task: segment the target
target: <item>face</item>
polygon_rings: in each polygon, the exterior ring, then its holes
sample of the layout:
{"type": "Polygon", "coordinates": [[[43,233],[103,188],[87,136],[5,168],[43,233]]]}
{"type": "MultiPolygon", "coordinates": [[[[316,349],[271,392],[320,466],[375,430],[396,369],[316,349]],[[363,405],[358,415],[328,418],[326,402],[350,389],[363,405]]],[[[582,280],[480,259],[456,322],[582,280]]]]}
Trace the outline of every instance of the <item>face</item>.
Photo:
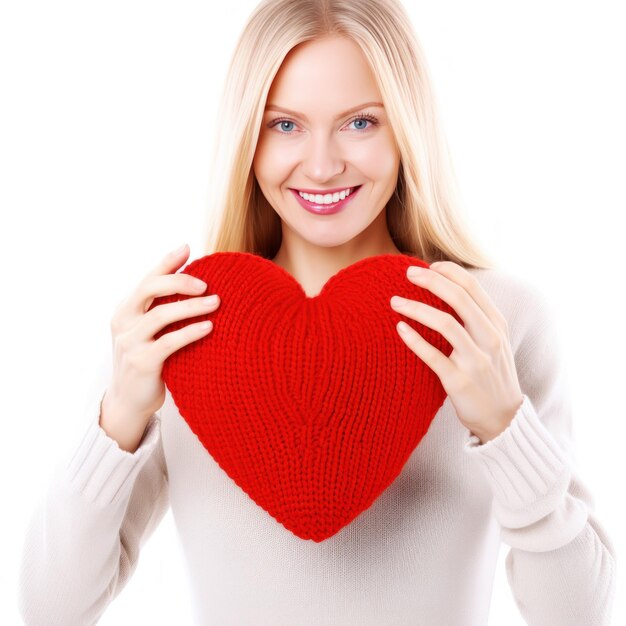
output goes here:
{"type": "Polygon", "coordinates": [[[396,145],[386,118],[381,95],[364,55],[355,43],[345,37],[333,36],[299,45],[289,53],[276,76],[269,93],[253,165],[254,174],[265,197],[283,221],[283,236],[318,246],[331,247],[353,242],[364,243],[369,237],[390,242],[384,209],[396,186],[400,160],[396,145]],[[297,190],[306,190],[319,195],[356,187],[346,199],[335,206],[343,196],[333,196],[331,205],[320,204],[321,197],[310,197],[311,211],[301,205],[297,190]]]}

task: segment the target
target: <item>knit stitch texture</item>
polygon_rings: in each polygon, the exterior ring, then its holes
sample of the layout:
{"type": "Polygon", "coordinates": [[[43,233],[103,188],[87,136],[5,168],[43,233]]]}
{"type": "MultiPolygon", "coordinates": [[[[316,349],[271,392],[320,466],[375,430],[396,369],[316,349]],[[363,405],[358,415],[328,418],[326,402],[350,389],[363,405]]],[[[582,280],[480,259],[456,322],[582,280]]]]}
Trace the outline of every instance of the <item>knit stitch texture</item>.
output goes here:
{"type": "MultiPolygon", "coordinates": [[[[447,396],[438,377],[399,337],[394,325],[402,318],[447,357],[452,346],[436,331],[394,311],[388,303],[395,293],[431,305],[451,314],[463,324],[452,308],[431,292],[410,282],[405,274],[409,265],[428,265],[412,256],[384,254],[362,259],[332,275],[316,297],[308,297],[300,285],[285,269],[262,257],[248,253],[218,252],[195,260],[181,270],[207,282],[207,294],[218,293],[222,303],[215,312],[171,323],[154,337],[208,318],[215,324],[210,334],[177,350],[165,361],[162,375],[181,415],[217,463],[254,501],[296,536],[318,542],[328,539],[366,510],[398,476],[407,460],[421,440],[447,396]]],[[[150,308],[191,297],[176,294],[157,298],[150,308]]]]}

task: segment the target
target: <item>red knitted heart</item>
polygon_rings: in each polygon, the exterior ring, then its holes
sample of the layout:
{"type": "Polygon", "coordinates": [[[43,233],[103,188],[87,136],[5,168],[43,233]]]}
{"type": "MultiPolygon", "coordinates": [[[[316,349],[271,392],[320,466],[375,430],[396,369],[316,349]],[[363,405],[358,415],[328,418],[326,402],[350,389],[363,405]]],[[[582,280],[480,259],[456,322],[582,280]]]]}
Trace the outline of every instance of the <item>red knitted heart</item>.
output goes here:
{"type": "MultiPolygon", "coordinates": [[[[207,318],[215,323],[212,332],[174,352],[164,363],[162,376],[182,417],[220,467],[258,505],[299,538],[320,542],[331,537],[368,508],[399,474],[447,396],[438,377],[401,339],[394,325],[402,318],[447,357],[453,348],[439,333],[391,309],[389,301],[396,294],[426,303],[451,314],[462,324],[454,310],[431,292],[410,282],[405,273],[409,265],[429,266],[415,256],[386,254],[368,257],[340,270],[326,282],[318,296],[308,297],[294,277],[272,261],[249,253],[218,252],[195,260],[181,270],[207,282],[206,294],[218,293],[222,303],[215,311],[169,324],[154,337],[207,318]]],[[[196,296],[175,294],[156,298],[150,307],[196,296]]]]}

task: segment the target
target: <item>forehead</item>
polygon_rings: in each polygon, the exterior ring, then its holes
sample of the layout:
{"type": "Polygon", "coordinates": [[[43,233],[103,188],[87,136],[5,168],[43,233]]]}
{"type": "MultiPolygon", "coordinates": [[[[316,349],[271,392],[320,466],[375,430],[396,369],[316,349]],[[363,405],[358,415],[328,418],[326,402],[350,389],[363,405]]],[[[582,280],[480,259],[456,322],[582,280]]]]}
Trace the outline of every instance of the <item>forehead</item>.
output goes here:
{"type": "Polygon", "coordinates": [[[305,113],[313,113],[327,111],[333,114],[344,111],[361,103],[373,101],[382,102],[382,96],[376,82],[375,77],[362,51],[356,43],[344,37],[333,36],[300,44],[290,51],[285,58],[274,79],[266,102],[305,113]]]}

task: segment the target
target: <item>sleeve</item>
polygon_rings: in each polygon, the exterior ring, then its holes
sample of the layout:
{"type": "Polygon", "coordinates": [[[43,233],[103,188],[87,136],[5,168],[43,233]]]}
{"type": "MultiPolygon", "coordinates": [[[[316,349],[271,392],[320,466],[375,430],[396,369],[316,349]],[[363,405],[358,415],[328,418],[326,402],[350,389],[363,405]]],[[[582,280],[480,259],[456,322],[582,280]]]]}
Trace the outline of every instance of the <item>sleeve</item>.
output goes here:
{"type": "Polygon", "coordinates": [[[24,538],[18,588],[18,605],[23,622],[29,626],[84,626],[96,623],[112,600],[120,593],[136,569],[141,547],[156,528],[169,507],[168,479],[160,434],[160,417],[158,412],[151,416],[137,450],[133,453],[124,450],[99,426],[100,406],[106,389],[90,402],[89,421],[77,442],[57,463],[49,480],[45,496],[32,513],[24,538]]]}
{"type": "Polygon", "coordinates": [[[520,614],[530,626],[585,626],[610,624],[616,577],[616,551],[607,533],[595,515],[593,495],[581,479],[576,463],[572,427],[572,407],[565,364],[561,356],[560,341],[553,311],[545,294],[533,286],[517,305],[529,311],[515,355],[516,367],[524,401],[507,429],[483,445],[469,430],[463,449],[480,464],[493,494],[493,513],[500,526],[502,541],[510,546],[505,561],[507,579],[520,614]]]}

